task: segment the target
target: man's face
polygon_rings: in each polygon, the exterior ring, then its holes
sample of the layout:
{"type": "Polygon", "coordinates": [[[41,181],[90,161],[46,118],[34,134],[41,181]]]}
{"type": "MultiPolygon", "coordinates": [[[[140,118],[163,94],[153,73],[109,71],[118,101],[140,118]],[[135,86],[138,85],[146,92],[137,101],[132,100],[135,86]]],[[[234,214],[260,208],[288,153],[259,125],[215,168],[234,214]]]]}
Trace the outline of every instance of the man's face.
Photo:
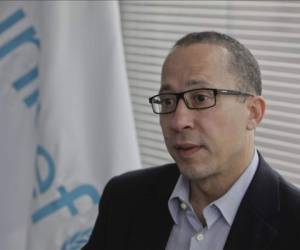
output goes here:
{"type": "MultiPolygon", "coordinates": [[[[246,167],[253,152],[253,146],[249,130],[246,129],[249,122],[249,108],[246,102],[241,101],[238,97],[221,95],[217,95],[216,106],[208,109],[198,110],[194,110],[188,109],[182,99],[179,100],[177,108],[174,113],[160,115],[160,122],[168,151],[176,162],[182,174],[192,180],[206,179],[213,176],[233,176],[246,167]]],[[[216,45],[202,44],[193,44],[186,47],[179,47],[172,51],[167,58],[164,64],[162,72],[162,80],[161,93],[174,93],[197,88],[213,88],[237,90],[237,81],[234,75],[228,72],[226,66],[227,62],[228,52],[225,48],[216,45]]]]}

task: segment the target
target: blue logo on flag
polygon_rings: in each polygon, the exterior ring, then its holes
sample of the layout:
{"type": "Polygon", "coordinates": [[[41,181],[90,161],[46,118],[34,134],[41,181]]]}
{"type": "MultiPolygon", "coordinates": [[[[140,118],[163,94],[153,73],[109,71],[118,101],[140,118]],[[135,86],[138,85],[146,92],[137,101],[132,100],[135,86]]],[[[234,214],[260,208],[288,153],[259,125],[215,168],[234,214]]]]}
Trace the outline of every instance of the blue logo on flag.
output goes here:
{"type": "Polygon", "coordinates": [[[82,231],[77,232],[65,241],[61,249],[62,250],[80,250],[87,242],[92,232],[92,228],[89,228],[89,229],[82,231]]]}
{"type": "MultiPolygon", "coordinates": [[[[36,152],[36,156],[35,169],[37,185],[33,192],[33,197],[37,199],[40,195],[44,195],[51,189],[52,193],[55,189],[55,195],[52,200],[46,202],[33,212],[32,217],[32,222],[36,223],[56,213],[66,207],[72,217],[76,215],[80,212],[75,205],[76,200],[84,196],[88,196],[91,200],[93,205],[99,204],[100,196],[94,185],[86,184],[81,184],[71,189],[63,185],[59,185],[53,188],[56,175],[56,163],[52,154],[43,145],[37,145],[36,152]]],[[[26,15],[23,9],[19,9],[3,19],[0,19],[0,62],[14,58],[16,51],[20,57],[25,56],[24,51],[30,49],[39,54],[41,42],[37,35],[36,29],[31,24],[27,24],[25,19],[26,15]],[[8,40],[2,38],[4,33],[9,32],[16,33],[8,40]],[[24,22],[25,29],[20,30],[16,29],[16,25],[24,22]]],[[[37,83],[39,76],[38,58],[33,61],[32,66],[16,75],[9,83],[17,93],[22,94],[22,100],[28,109],[36,108],[37,116],[41,107],[39,101],[39,84],[33,85],[33,83],[37,83]]],[[[15,62],[15,60],[10,61],[15,62]]]]}
{"type": "MultiPolygon", "coordinates": [[[[40,50],[40,40],[36,35],[36,31],[34,27],[30,26],[25,29],[17,34],[8,41],[1,42],[0,47],[0,60],[3,60],[11,55],[20,48],[25,46],[29,44],[33,45],[35,49],[40,50]]],[[[39,73],[37,64],[32,67],[32,68],[25,72],[22,72],[22,75],[13,82],[12,85],[13,87],[18,93],[25,90],[30,84],[37,80],[39,73]]],[[[11,29],[25,18],[25,14],[23,10],[19,9],[3,20],[0,20],[0,35],[1,35],[11,29]]],[[[38,86],[33,91],[23,98],[25,105],[30,108],[38,104],[39,92],[38,86]]]]}

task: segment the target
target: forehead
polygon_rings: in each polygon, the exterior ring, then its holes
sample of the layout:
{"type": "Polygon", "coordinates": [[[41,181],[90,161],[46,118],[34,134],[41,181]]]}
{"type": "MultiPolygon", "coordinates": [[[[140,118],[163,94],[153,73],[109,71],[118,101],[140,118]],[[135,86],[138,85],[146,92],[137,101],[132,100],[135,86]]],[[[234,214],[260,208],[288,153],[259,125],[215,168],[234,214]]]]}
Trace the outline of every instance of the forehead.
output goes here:
{"type": "Polygon", "coordinates": [[[173,49],[167,57],[163,65],[162,72],[162,81],[161,90],[181,90],[189,88],[190,86],[205,87],[231,87],[226,85],[232,83],[234,77],[227,71],[227,64],[229,53],[226,48],[224,48],[218,45],[208,44],[194,44],[184,47],[184,46],[173,49]]]}

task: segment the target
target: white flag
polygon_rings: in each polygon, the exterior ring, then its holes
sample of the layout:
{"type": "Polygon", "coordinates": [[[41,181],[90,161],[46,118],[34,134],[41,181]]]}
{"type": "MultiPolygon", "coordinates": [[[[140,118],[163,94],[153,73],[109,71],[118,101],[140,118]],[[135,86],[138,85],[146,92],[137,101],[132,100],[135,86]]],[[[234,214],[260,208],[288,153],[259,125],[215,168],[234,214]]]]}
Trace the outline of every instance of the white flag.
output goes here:
{"type": "Polygon", "coordinates": [[[0,197],[1,201],[0,216],[0,250],[21,250],[25,249],[28,225],[31,221],[30,204],[32,200],[32,192],[34,177],[34,164],[36,143],[36,127],[35,120],[38,103],[39,90],[38,89],[39,83],[37,79],[37,69],[39,49],[40,44],[36,36],[36,31],[30,19],[25,13],[32,14],[34,11],[34,6],[29,6],[26,10],[18,7],[18,4],[13,2],[1,2],[0,5],[0,157],[1,161],[0,174],[0,197]]]}
{"type": "MultiPolygon", "coordinates": [[[[114,1],[50,2],[24,2],[12,3],[0,3],[0,37],[2,24],[15,17],[16,13],[23,17],[12,23],[6,32],[10,32],[23,22],[32,28],[22,49],[30,50],[35,53],[24,52],[22,61],[27,71],[16,78],[18,70],[10,72],[10,68],[0,65],[7,75],[13,75],[7,85],[15,92],[13,97],[6,93],[4,100],[12,103],[19,101],[23,105],[19,112],[12,113],[13,119],[23,119],[24,112],[30,110],[29,122],[21,121],[18,132],[25,135],[33,142],[37,139],[34,149],[34,163],[31,155],[27,157],[28,145],[19,145],[21,154],[29,161],[23,187],[33,185],[26,182],[34,170],[35,183],[29,219],[21,222],[25,225],[28,221],[27,242],[27,250],[56,250],[80,249],[89,236],[97,214],[97,205],[101,197],[101,192],[105,184],[111,176],[133,169],[139,168],[140,164],[131,108],[122,46],[118,2],[114,1]],[[12,87],[14,82],[23,76],[29,83],[19,84],[21,90],[12,87]],[[2,14],[3,6],[7,11],[2,14]]],[[[12,242],[11,249],[8,244],[4,250],[26,249],[26,247],[17,249],[12,242]]],[[[19,34],[28,27],[23,27],[14,31],[19,34]]],[[[16,201],[22,200],[13,190],[6,190],[16,194],[16,201]]],[[[18,60],[12,53],[11,61],[18,60]]],[[[20,140],[21,138],[7,138],[7,140],[20,140]]],[[[16,206],[22,211],[21,205],[16,202],[16,206]]],[[[13,36],[9,36],[2,41],[7,41],[13,36]]],[[[23,213],[27,213],[25,205],[23,213]]],[[[5,93],[0,92],[1,98],[5,93]]],[[[1,114],[6,111],[1,109],[1,114]]]]}

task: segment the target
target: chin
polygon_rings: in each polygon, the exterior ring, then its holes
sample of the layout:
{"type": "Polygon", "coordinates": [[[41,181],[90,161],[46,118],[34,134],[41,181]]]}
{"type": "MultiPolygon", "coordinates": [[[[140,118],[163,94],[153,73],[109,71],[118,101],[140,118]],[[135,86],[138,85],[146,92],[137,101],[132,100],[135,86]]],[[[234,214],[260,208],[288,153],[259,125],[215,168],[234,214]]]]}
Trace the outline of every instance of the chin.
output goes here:
{"type": "Polygon", "coordinates": [[[205,179],[212,175],[211,171],[209,171],[208,166],[201,166],[201,164],[194,164],[182,163],[178,163],[178,166],[180,173],[188,179],[191,180],[200,180],[205,179]]]}

